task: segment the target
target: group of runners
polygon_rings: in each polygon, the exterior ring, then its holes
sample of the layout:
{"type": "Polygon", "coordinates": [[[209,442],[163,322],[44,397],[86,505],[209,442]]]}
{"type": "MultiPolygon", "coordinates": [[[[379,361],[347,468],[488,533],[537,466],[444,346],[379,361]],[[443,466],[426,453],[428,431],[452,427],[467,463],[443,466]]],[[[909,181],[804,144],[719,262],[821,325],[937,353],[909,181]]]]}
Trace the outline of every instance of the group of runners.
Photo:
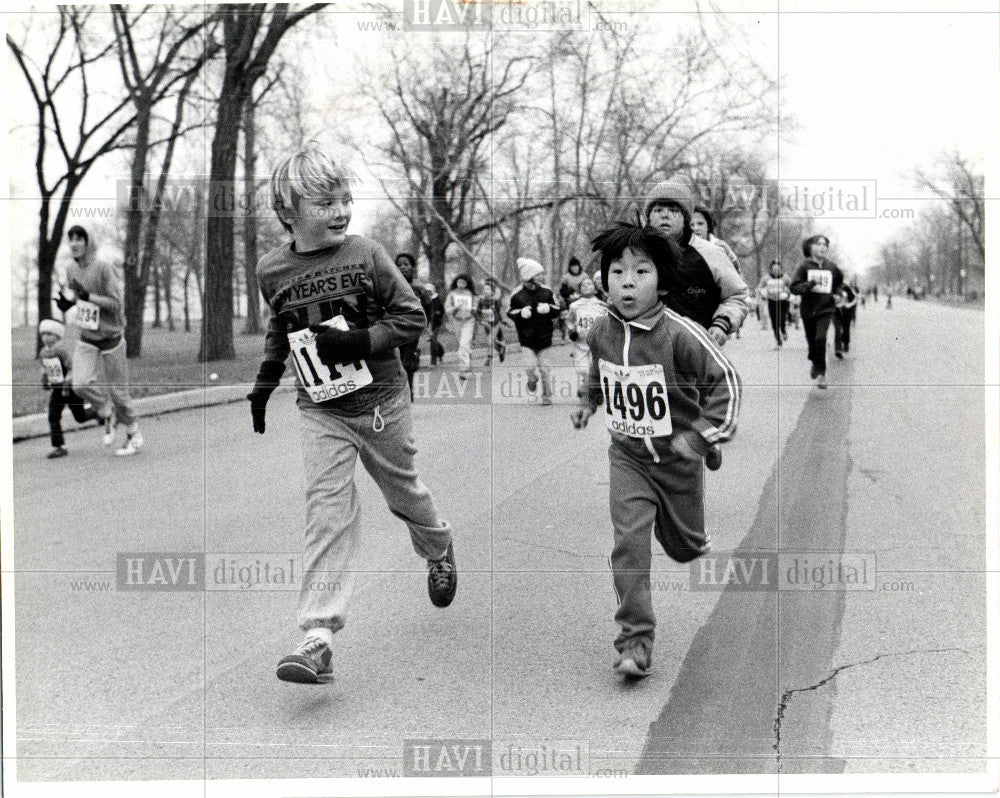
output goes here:
{"type": "MultiPolygon", "coordinates": [[[[740,377],[722,350],[747,317],[751,295],[732,250],[714,239],[712,214],[696,206],[691,189],[677,180],[661,183],[648,195],[639,224],[620,223],[598,232],[591,241],[598,269],[588,276],[574,258],[556,293],[542,283],[544,267],[532,258],[518,258],[519,286],[507,302],[493,279],[478,293],[471,275],[456,276],[446,296],[416,280],[416,258],[403,252],[393,261],[378,243],[348,232],[353,204],[351,175],[327,153],[311,144],[281,160],[271,175],[270,202],[291,240],[263,256],[256,267],[260,289],[271,312],[259,371],[248,397],[253,432],[265,434],[268,404],[290,360],[296,373],[299,430],[278,429],[300,442],[307,486],[303,578],[296,615],[302,641],[277,663],[277,676],[284,681],[316,683],[331,675],[336,633],[344,626],[354,581],[361,522],[354,474],[359,459],[381,491],[392,513],[407,526],[415,553],[427,563],[427,589],[433,606],[448,607],[456,595],[458,575],[452,526],[417,473],[409,381],[420,364],[419,340],[429,326],[432,360],[441,357],[436,333],[445,322],[457,336],[460,372],[469,373],[476,327],[487,331],[489,356],[505,357],[504,325],[510,324],[527,356],[528,388],[551,404],[550,348],[556,329],[566,333],[579,374],[579,403],[569,419],[580,430],[598,413],[611,434],[609,498],[613,533],[611,564],[618,603],[615,669],[629,678],[650,673],[655,627],[649,580],[652,536],[679,563],[701,556],[711,545],[704,521],[704,467],[719,468],[720,446],[736,432],[741,395],[740,377]],[[337,591],[312,589],[316,579],[339,584],[337,591]]],[[[47,319],[40,326],[47,385],[62,392],[49,417],[53,419],[68,405],[77,419],[100,418],[106,442],[113,442],[116,421],[128,434],[118,454],[136,454],[144,444],[128,389],[122,289],[113,269],[91,261],[87,231],[75,226],[68,235],[73,264],[56,305],[81,328],[73,358],[59,342],[61,324],[47,319]]],[[[826,335],[831,322],[838,326],[838,353],[848,350],[850,325],[835,321],[844,306],[843,273],[826,257],[830,240],[815,235],[803,243],[804,260],[790,279],[774,263],[765,283],[777,346],[786,340],[784,303],[799,294],[814,380],[826,386],[826,335]]],[[[54,450],[63,448],[64,439],[53,437],[54,450]]]]}

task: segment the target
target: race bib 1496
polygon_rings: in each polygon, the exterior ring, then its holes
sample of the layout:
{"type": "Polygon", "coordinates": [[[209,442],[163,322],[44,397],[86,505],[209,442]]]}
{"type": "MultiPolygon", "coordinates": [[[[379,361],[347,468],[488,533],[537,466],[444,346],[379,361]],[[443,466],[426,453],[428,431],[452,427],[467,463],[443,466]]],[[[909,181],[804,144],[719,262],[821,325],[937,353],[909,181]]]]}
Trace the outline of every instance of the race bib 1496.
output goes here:
{"type": "Polygon", "coordinates": [[[96,332],[99,328],[100,316],[100,307],[92,302],[77,299],[76,307],[76,323],[79,328],[96,332]]]}
{"type": "MultiPolygon", "coordinates": [[[[313,401],[319,403],[351,393],[371,383],[374,379],[364,360],[355,363],[327,365],[321,360],[316,349],[316,334],[307,328],[302,330],[288,333],[292,357],[300,383],[313,401]]],[[[323,323],[347,331],[348,326],[343,316],[338,316],[323,323]]]]}
{"type": "Polygon", "coordinates": [[[598,363],[605,402],[605,417],[607,426],[610,431],[638,438],[667,436],[672,432],[663,367],[659,364],[652,364],[627,367],[611,363],[602,359],[598,363]]]}

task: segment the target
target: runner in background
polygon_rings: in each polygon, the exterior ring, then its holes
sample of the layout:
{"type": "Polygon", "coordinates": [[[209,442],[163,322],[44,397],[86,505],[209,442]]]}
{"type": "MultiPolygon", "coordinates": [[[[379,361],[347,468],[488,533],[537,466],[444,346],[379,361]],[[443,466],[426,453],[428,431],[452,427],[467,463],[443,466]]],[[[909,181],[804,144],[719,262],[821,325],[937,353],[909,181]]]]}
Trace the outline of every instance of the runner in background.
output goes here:
{"type": "Polygon", "coordinates": [[[487,345],[486,366],[491,366],[493,354],[495,349],[500,364],[504,362],[506,351],[506,345],[504,339],[502,306],[503,302],[503,294],[499,283],[492,277],[487,277],[485,282],[484,289],[479,298],[477,317],[480,328],[486,337],[487,345]]]}
{"type": "Polygon", "coordinates": [[[594,282],[585,275],[579,286],[580,296],[569,307],[566,320],[569,338],[573,346],[571,353],[578,379],[577,395],[583,398],[590,369],[590,352],[587,340],[588,333],[595,323],[607,314],[607,304],[596,297],[594,282]]]}
{"type": "MultiPolygon", "coordinates": [[[[431,320],[433,299],[435,292],[417,281],[416,276],[416,261],[411,254],[403,252],[397,255],[395,261],[397,267],[404,278],[410,285],[420,302],[427,319],[431,320]]],[[[401,361],[407,376],[412,402],[413,388],[413,375],[419,370],[421,352],[419,348],[419,337],[398,347],[401,361]]]]}
{"type": "Polygon", "coordinates": [[[714,244],[722,249],[730,260],[737,272],[741,272],[739,259],[728,243],[715,235],[715,222],[711,213],[702,206],[695,206],[691,219],[691,227],[693,234],[714,244]]]}
{"type": "Polygon", "coordinates": [[[770,265],[769,274],[762,279],[758,290],[763,293],[766,299],[772,330],[776,340],[776,348],[780,348],[787,339],[786,322],[790,292],[790,279],[783,271],[779,261],[773,260],[770,265]]]}
{"type": "Polygon", "coordinates": [[[544,273],[544,267],[538,262],[529,258],[518,258],[516,265],[523,285],[511,298],[508,316],[513,322],[517,331],[519,342],[529,358],[527,366],[527,390],[534,394],[541,380],[541,404],[549,406],[552,402],[552,391],[549,355],[548,351],[551,346],[555,319],[560,313],[551,290],[541,285],[540,281],[544,273]]]}
{"type": "Polygon", "coordinates": [[[826,258],[829,248],[829,239],[823,235],[816,235],[804,240],[802,249],[805,259],[798,268],[791,286],[791,291],[802,296],[801,314],[808,346],[808,357],[812,364],[811,379],[818,379],[818,388],[827,389],[827,364],[826,357],[827,335],[835,310],[834,296],[840,289],[843,283],[843,273],[837,265],[826,258]]]}
{"type": "Polygon", "coordinates": [[[66,297],[61,290],[55,304],[64,314],[72,307],[76,307],[75,324],[80,328],[80,337],[74,352],[72,386],[75,393],[92,404],[101,418],[104,428],[103,444],[110,447],[115,442],[115,422],[126,425],[126,441],[115,453],[120,456],[135,455],[143,448],[144,438],[139,428],[136,407],[129,390],[129,370],[126,358],[124,300],[124,287],[118,272],[110,264],[98,261],[92,254],[87,230],[76,224],[66,233],[73,261],[67,272],[69,287],[75,297],[66,297]]]}
{"type": "Polygon", "coordinates": [[[444,311],[449,323],[449,327],[458,339],[458,356],[461,368],[459,378],[464,378],[471,369],[471,347],[476,325],[476,313],[478,301],[475,295],[475,288],[471,278],[464,273],[455,277],[451,285],[451,289],[445,301],[444,311]]]}
{"type": "Polygon", "coordinates": [[[838,359],[843,359],[843,355],[850,350],[851,334],[851,328],[855,320],[858,295],[856,288],[846,281],[834,297],[836,307],[833,319],[835,338],[835,354],[838,359]]]}

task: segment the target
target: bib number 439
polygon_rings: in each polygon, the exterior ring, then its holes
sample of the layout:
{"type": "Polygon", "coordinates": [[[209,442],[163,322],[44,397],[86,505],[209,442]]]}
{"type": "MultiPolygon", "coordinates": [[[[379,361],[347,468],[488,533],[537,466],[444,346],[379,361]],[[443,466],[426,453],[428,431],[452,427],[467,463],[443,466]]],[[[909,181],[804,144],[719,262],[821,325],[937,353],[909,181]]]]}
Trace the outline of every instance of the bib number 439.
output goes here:
{"type": "Polygon", "coordinates": [[[658,364],[653,364],[631,367],[622,366],[601,360],[599,366],[605,403],[605,418],[609,430],[632,437],[644,438],[670,435],[672,431],[663,367],[658,364]]]}
{"type": "MultiPolygon", "coordinates": [[[[373,379],[369,369],[363,360],[355,363],[339,364],[327,364],[320,359],[316,346],[316,334],[307,329],[287,333],[293,361],[300,384],[314,402],[321,402],[351,393],[371,383],[373,379]]],[[[348,326],[342,315],[323,323],[346,330],[348,326]]]]}

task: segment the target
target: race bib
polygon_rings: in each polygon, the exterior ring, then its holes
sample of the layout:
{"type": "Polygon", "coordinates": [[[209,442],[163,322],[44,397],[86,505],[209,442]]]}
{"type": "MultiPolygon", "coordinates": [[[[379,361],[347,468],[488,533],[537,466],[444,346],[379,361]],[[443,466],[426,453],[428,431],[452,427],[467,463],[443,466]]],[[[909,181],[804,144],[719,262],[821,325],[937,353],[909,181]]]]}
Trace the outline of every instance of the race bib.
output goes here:
{"type": "Polygon", "coordinates": [[[100,312],[100,307],[92,302],[77,299],[76,307],[76,325],[82,329],[93,331],[99,330],[100,312]]]}
{"type": "MultiPolygon", "coordinates": [[[[374,379],[364,360],[355,363],[327,365],[320,359],[316,347],[316,334],[307,328],[302,330],[287,333],[293,361],[299,381],[314,403],[319,403],[351,393],[371,383],[374,379]]],[[[323,323],[346,331],[348,326],[343,316],[338,316],[323,323]]]]}
{"type": "Polygon", "coordinates": [[[807,272],[807,279],[815,282],[814,292],[828,294],[832,293],[833,275],[831,271],[823,269],[809,269],[807,272]]]}
{"type": "Polygon", "coordinates": [[[598,364],[605,401],[606,423],[610,431],[638,438],[667,436],[672,432],[663,366],[655,364],[627,367],[600,360],[598,364]]]}
{"type": "Polygon", "coordinates": [[[57,357],[44,357],[42,360],[42,365],[48,381],[52,385],[60,385],[64,383],[65,379],[61,360],[57,357]]]}

